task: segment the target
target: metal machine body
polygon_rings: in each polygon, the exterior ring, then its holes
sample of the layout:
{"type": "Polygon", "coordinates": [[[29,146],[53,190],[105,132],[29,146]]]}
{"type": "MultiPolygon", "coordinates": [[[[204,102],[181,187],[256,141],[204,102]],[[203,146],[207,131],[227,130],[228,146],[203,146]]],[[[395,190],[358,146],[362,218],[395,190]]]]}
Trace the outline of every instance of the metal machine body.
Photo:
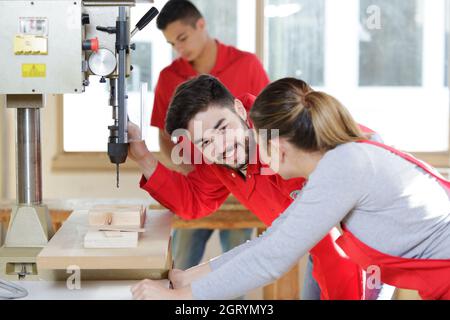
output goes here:
{"type": "MultiPolygon", "coordinates": [[[[45,105],[45,94],[58,94],[82,93],[89,84],[89,76],[98,75],[101,82],[109,81],[111,97],[109,103],[112,108],[113,123],[109,128],[108,153],[112,163],[117,166],[117,185],[119,165],[125,162],[128,156],[126,79],[131,73],[130,54],[130,9],[136,4],[135,0],[108,1],[102,0],[35,0],[31,1],[11,0],[0,0],[0,94],[6,94],[6,107],[16,109],[17,202],[12,212],[4,246],[0,250],[0,277],[15,280],[25,278],[32,280],[40,277],[36,264],[36,256],[47,243],[53,234],[47,207],[42,202],[42,183],[40,121],[40,111],[45,105]]],[[[148,14],[141,20],[137,29],[141,30],[156,16],[157,10],[152,8],[152,14],[148,14]]]]}

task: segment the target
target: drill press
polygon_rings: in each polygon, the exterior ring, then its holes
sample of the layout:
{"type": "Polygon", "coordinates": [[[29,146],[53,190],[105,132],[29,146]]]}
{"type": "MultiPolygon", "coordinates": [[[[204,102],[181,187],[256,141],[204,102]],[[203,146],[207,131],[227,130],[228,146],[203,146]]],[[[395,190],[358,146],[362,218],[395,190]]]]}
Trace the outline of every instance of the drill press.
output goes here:
{"type": "MultiPolygon", "coordinates": [[[[53,232],[47,208],[42,202],[42,179],[40,125],[40,111],[45,105],[45,95],[52,94],[82,93],[89,84],[89,76],[94,75],[100,76],[103,83],[109,78],[111,94],[110,104],[113,109],[114,124],[109,127],[108,156],[117,169],[117,183],[119,165],[125,162],[128,155],[126,78],[131,74],[130,51],[134,48],[130,41],[130,10],[138,0],[35,0],[31,1],[13,0],[0,0],[0,94],[6,94],[6,106],[17,110],[16,136],[17,176],[17,202],[13,209],[4,245],[0,250],[0,277],[16,280],[26,278],[31,280],[40,278],[36,263],[36,257],[52,236],[53,232]]],[[[141,20],[133,33],[143,29],[159,12],[153,8],[141,20]]],[[[153,2],[148,0],[139,2],[153,2]]]]}
{"type": "MultiPolygon", "coordinates": [[[[114,124],[109,126],[110,134],[108,145],[108,153],[111,163],[116,164],[116,180],[117,188],[119,188],[119,168],[121,164],[125,163],[128,155],[128,138],[127,134],[128,114],[127,110],[126,77],[130,74],[131,68],[129,61],[129,55],[130,49],[134,49],[134,45],[130,43],[130,38],[150,23],[158,14],[158,10],[153,7],[146,13],[138,23],[130,36],[129,20],[125,7],[119,7],[119,15],[115,27],[96,26],[96,30],[102,32],[115,35],[115,48],[117,60],[116,70],[109,75],[105,74],[104,69],[98,67],[97,62],[103,64],[104,58],[99,59],[94,55],[91,60],[96,65],[91,66],[91,70],[101,69],[103,72],[99,73],[103,80],[105,76],[110,76],[110,105],[113,109],[113,116],[114,124]]],[[[113,59],[110,65],[114,65],[113,59]]]]}

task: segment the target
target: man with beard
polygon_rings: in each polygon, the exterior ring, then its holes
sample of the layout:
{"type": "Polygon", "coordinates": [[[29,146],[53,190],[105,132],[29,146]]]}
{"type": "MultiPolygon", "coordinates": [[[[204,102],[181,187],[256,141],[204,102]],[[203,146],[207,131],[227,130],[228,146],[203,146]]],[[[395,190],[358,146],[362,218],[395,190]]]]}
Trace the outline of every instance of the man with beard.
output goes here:
{"type": "MultiPolygon", "coordinates": [[[[262,164],[258,158],[257,146],[253,142],[251,127],[247,114],[256,98],[248,94],[236,99],[215,77],[204,75],[186,82],[178,87],[169,109],[166,120],[166,131],[173,136],[183,136],[184,152],[189,152],[192,143],[198,152],[194,152],[195,170],[187,176],[169,170],[155,159],[142,141],[130,144],[130,156],[139,166],[143,174],[140,186],[159,202],[182,218],[188,220],[201,218],[211,214],[217,210],[231,193],[257,217],[268,226],[290,205],[303,187],[305,179],[300,178],[285,180],[262,164]]],[[[340,234],[335,228],[310,251],[314,261],[314,277],[319,283],[322,299],[364,299],[364,291],[361,270],[338,249],[334,242],[340,234]]],[[[139,130],[130,124],[129,133],[132,140],[139,140],[139,130]]],[[[308,86],[304,90],[312,90],[308,86]]]]}

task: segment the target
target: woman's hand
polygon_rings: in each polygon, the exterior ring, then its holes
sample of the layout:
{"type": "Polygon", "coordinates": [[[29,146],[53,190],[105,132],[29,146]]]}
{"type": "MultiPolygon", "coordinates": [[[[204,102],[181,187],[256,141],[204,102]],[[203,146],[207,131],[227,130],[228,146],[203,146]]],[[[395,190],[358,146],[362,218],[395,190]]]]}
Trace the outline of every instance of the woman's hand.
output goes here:
{"type": "Polygon", "coordinates": [[[159,281],[148,280],[144,280],[139,283],[131,288],[133,299],[138,300],[189,300],[193,299],[192,295],[192,291],[190,286],[185,287],[180,289],[171,289],[167,288],[164,284],[159,281]]]}
{"type": "Polygon", "coordinates": [[[174,289],[177,289],[182,288],[188,285],[192,282],[189,278],[189,273],[190,272],[181,270],[175,269],[169,271],[169,279],[174,289]]]}
{"type": "Polygon", "coordinates": [[[175,269],[169,272],[169,281],[173,284],[173,289],[170,289],[163,285],[161,281],[145,280],[132,287],[131,289],[134,299],[139,300],[189,300],[193,299],[191,285],[192,282],[205,276],[212,271],[208,262],[183,271],[175,269]]]}
{"type": "Polygon", "coordinates": [[[181,270],[174,269],[169,272],[169,279],[175,289],[182,288],[191,285],[192,282],[205,276],[212,271],[208,262],[200,265],[193,267],[185,271],[181,270]]]}

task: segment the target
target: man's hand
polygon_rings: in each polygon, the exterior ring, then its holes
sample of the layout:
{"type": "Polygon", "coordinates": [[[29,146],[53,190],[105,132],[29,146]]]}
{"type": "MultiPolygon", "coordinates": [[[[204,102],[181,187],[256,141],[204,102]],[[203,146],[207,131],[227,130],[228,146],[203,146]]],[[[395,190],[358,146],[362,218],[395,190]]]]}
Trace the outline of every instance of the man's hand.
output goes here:
{"type": "Polygon", "coordinates": [[[144,159],[145,157],[152,156],[145,143],[145,141],[130,141],[129,144],[129,155],[130,159],[138,163],[144,159]]]}
{"type": "Polygon", "coordinates": [[[149,179],[154,172],[157,166],[158,162],[152,154],[148,149],[142,137],[139,127],[132,123],[133,122],[128,122],[128,137],[130,142],[129,145],[129,158],[137,163],[139,166],[146,179],[149,179]]]}
{"type": "Polygon", "coordinates": [[[142,138],[142,135],[139,127],[133,123],[132,122],[128,122],[128,139],[130,143],[129,150],[129,155],[132,160],[136,162],[137,162],[146,156],[149,152],[148,148],[146,146],[145,142],[142,138]]]}
{"type": "Polygon", "coordinates": [[[167,288],[164,284],[159,281],[148,280],[144,280],[139,283],[131,288],[133,299],[138,300],[186,300],[193,299],[191,290],[190,286],[182,289],[171,289],[167,288]]]}

